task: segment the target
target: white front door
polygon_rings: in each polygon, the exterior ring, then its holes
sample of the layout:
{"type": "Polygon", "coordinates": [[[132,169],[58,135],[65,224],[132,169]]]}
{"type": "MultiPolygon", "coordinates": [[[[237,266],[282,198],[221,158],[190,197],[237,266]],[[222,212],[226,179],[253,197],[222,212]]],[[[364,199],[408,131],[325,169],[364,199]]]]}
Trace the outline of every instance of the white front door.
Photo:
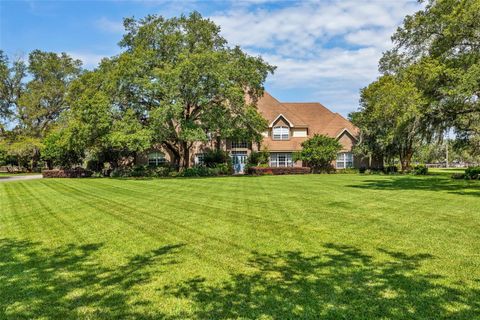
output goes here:
{"type": "Polygon", "coordinates": [[[247,157],[247,152],[245,151],[232,151],[231,153],[232,163],[234,170],[235,174],[244,173],[244,169],[247,157]]]}

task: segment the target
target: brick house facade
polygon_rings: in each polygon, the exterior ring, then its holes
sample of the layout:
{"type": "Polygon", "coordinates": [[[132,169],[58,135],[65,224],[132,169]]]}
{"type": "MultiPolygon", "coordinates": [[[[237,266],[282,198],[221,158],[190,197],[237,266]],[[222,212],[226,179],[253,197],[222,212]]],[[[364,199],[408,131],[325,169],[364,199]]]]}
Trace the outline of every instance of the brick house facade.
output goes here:
{"type": "MultiPolygon", "coordinates": [[[[262,134],[264,138],[260,144],[243,141],[233,141],[227,140],[221,141],[220,148],[228,152],[231,156],[234,167],[236,173],[242,173],[247,156],[253,151],[266,148],[270,153],[270,166],[302,166],[301,161],[294,162],[292,159],[293,153],[302,149],[301,143],[315,134],[323,134],[337,139],[343,147],[333,164],[337,169],[352,168],[357,168],[364,164],[353,155],[352,149],[356,142],[359,131],[352,123],[337,113],[331,111],[319,103],[306,102],[286,103],[280,102],[265,91],[264,96],[257,101],[257,109],[270,125],[262,134]]],[[[137,164],[144,164],[157,165],[170,160],[171,155],[160,147],[153,149],[137,158],[137,164]]],[[[194,143],[191,152],[190,164],[195,165],[201,164],[203,155],[207,150],[215,148],[215,141],[194,143]]]]}

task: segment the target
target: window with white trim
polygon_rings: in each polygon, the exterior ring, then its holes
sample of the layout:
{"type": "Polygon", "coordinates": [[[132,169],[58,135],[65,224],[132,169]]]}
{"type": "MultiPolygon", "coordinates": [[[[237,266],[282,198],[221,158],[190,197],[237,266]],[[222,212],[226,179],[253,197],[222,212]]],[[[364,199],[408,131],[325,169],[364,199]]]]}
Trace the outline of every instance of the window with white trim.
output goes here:
{"type": "Polygon", "coordinates": [[[148,164],[151,166],[156,166],[166,163],[165,154],[161,152],[152,152],[148,154],[148,164]]]}
{"type": "Polygon", "coordinates": [[[231,147],[232,149],[239,148],[248,148],[248,141],[244,140],[235,140],[231,141],[231,147]]]}
{"type": "Polygon", "coordinates": [[[272,134],[273,140],[288,140],[289,138],[290,128],[286,126],[277,126],[272,128],[272,134]]]}
{"type": "Polygon", "coordinates": [[[353,154],[350,152],[343,152],[337,154],[336,167],[338,169],[354,168],[353,167],[353,154]]]}
{"type": "Polygon", "coordinates": [[[194,161],[195,165],[203,165],[204,163],[204,159],[205,153],[197,153],[196,152],[194,161]]]}
{"type": "Polygon", "coordinates": [[[293,165],[292,157],[292,153],[270,153],[270,166],[273,167],[292,167],[293,165]]]}

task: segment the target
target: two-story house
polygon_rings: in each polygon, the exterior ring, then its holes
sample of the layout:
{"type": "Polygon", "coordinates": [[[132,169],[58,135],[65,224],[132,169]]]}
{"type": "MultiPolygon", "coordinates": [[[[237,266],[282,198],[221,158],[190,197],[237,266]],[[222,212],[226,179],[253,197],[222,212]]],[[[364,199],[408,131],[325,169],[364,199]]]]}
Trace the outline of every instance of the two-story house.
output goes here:
{"type": "MultiPolygon", "coordinates": [[[[274,167],[283,166],[302,166],[301,161],[294,162],[292,158],[293,153],[302,149],[301,143],[315,134],[323,134],[338,139],[343,147],[334,164],[337,169],[360,167],[360,162],[353,155],[352,148],[356,142],[358,130],[353,124],[340,115],[329,110],[320,103],[304,102],[290,102],[286,103],[280,102],[265,91],[264,95],[257,103],[258,110],[269,123],[267,130],[262,133],[264,137],[260,145],[246,141],[223,141],[221,147],[230,153],[234,167],[236,173],[243,173],[247,157],[253,151],[266,148],[270,153],[270,166],[274,167]]],[[[190,162],[194,165],[202,162],[203,153],[214,146],[209,143],[196,143],[192,150],[192,157],[190,162]]],[[[141,162],[156,165],[169,160],[169,155],[161,150],[156,150],[149,153],[141,162]]]]}

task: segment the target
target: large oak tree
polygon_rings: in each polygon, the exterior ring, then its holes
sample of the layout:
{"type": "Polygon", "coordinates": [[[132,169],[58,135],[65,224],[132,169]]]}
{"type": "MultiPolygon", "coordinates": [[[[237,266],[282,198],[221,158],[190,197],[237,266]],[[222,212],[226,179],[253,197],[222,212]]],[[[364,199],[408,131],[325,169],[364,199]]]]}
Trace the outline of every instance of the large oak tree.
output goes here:
{"type": "Polygon", "coordinates": [[[469,142],[471,146],[478,145],[480,133],[480,0],[431,0],[426,3],[425,8],[407,17],[392,37],[394,46],[392,50],[386,51],[380,61],[381,77],[362,91],[361,107],[360,112],[352,114],[352,119],[362,130],[362,139],[359,147],[366,153],[399,154],[403,167],[408,166],[408,160],[415,146],[415,140],[432,141],[436,139],[440,140],[453,128],[457,137],[469,142]]]}
{"type": "Polygon", "coordinates": [[[70,85],[81,73],[81,62],[72,58],[64,53],[60,54],[35,50],[28,55],[28,62],[18,59],[12,62],[0,50],[0,149],[9,156],[17,159],[17,164],[34,169],[40,159],[43,140],[52,128],[56,126],[62,114],[69,109],[68,96],[70,85]]]}
{"type": "MultiPolygon", "coordinates": [[[[262,58],[249,56],[238,47],[231,48],[220,34],[220,28],[210,20],[202,18],[199,13],[193,12],[189,16],[167,19],[160,16],[150,15],[141,20],[129,19],[124,20],[126,32],[120,44],[124,51],[119,55],[103,61],[98,69],[94,71],[96,80],[90,83],[97,90],[101,90],[105,98],[104,111],[115,118],[122,119],[128,112],[130,120],[136,119],[137,123],[150,134],[150,144],[160,144],[173,155],[173,162],[180,167],[188,167],[192,145],[196,141],[217,140],[232,137],[259,140],[266,124],[255,108],[255,102],[263,93],[266,76],[273,71],[274,67],[265,62],[262,58]]],[[[80,98],[76,103],[77,114],[86,114],[93,103],[82,103],[80,98]]],[[[87,74],[83,78],[92,76],[87,74]]]]}

